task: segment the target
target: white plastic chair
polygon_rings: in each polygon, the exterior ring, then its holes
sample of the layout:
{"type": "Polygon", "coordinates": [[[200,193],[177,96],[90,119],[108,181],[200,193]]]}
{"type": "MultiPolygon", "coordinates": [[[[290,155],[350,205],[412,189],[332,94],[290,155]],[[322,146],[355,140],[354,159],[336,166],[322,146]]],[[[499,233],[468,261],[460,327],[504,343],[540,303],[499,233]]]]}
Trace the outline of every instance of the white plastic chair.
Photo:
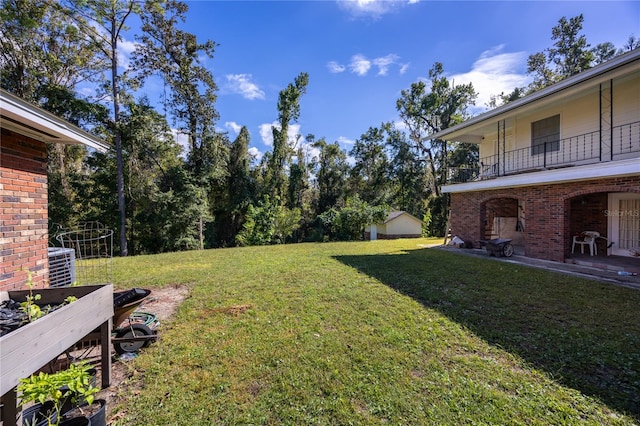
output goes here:
{"type": "Polygon", "coordinates": [[[573,238],[572,251],[573,254],[575,249],[576,244],[580,245],[581,253],[584,254],[584,247],[585,245],[589,246],[591,256],[597,255],[597,250],[596,239],[600,236],[599,232],[593,231],[585,231],[579,236],[574,236],[573,238]]]}

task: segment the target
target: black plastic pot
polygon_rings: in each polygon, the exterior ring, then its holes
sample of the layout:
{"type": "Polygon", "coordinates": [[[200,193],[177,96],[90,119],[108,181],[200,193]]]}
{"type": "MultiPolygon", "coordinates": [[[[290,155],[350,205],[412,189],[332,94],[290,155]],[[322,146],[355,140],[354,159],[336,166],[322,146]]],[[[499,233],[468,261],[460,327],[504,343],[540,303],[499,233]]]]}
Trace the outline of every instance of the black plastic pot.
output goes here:
{"type": "Polygon", "coordinates": [[[57,419],[57,414],[54,410],[54,405],[52,401],[47,401],[43,404],[37,403],[22,410],[22,421],[24,426],[47,426],[49,422],[55,423],[57,419]]]}
{"type": "Polygon", "coordinates": [[[59,426],[90,426],[92,425],[91,420],[85,417],[73,417],[75,418],[66,419],[59,423],[59,426]]]}
{"type": "MultiPolygon", "coordinates": [[[[102,399],[96,399],[93,404],[100,404],[100,409],[87,418],[91,421],[90,422],[91,426],[107,426],[106,417],[106,400],[102,399]]],[[[70,417],[74,415],[78,416],[78,410],[83,410],[88,407],[86,403],[77,409],[67,412],[64,414],[63,418],[68,419],[72,419],[77,417],[70,417]]]]}

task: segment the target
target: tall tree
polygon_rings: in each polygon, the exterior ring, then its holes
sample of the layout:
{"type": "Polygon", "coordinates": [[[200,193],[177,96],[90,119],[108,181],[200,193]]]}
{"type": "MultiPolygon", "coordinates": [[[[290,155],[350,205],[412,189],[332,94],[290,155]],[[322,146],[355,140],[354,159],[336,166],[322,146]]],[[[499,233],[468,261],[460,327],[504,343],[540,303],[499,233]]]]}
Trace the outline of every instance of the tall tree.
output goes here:
{"type": "Polygon", "coordinates": [[[358,194],[363,201],[374,205],[383,204],[389,201],[390,193],[390,184],[388,172],[389,164],[385,147],[385,130],[390,128],[390,124],[384,122],[380,128],[371,127],[355,142],[350,154],[356,160],[350,171],[350,182],[351,190],[358,194]]]}
{"type": "Polygon", "coordinates": [[[253,194],[252,181],[250,174],[250,156],[248,150],[250,136],[247,127],[243,126],[238,135],[231,145],[229,150],[226,174],[222,179],[216,180],[219,184],[213,186],[210,201],[214,218],[214,224],[215,234],[209,239],[212,246],[230,246],[235,245],[235,237],[242,227],[248,207],[251,203],[253,194]]]}
{"type": "Polygon", "coordinates": [[[229,172],[228,189],[230,196],[231,228],[234,237],[240,231],[247,208],[252,199],[253,193],[253,187],[250,175],[250,165],[251,159],[248,149],[250,142],[250,135],[246,126],[243,126],[231,147],[228,168],[229,172]]]}
{"type": "Polygon", "coordinates": [[[124,188],[124,166],[121,121],[122,98],[128,94],[127,90],[131,83],[126,77],[120,73],[120,69],[123,64],[119,63],[120,46],[123,32],[128,29],[127,22],[133,15],[140,12],[140,1],[132,0],[65,0],[71,14],[75,16],[83,34],[99,48],[108,65],[108,71],[104,89],[112,103],[112,112],[113,116],[111,126],[116,154],[117,173],[116,178],[117,194],[119,217],[119,236],[120,256],[128,256],[126,206],[124,188]]]}
{"type": "MultiPolygon", "coordinates": [[[[429,90],[423,81],[419,81],[412,84],[409,90],[402,90],[401,96],[396,105],[402,120],[409,130],[410,139],[425,160],[429,173],[429,192],[439,201],[431,203],[432,209],[428,212],[432,217],[439,216],[438,223],[445,222],[448,211],[447,203],[441,200],[441,186],[446,182],[449,164],[449,149],[447,141],[432,138],[431,135],[461,122],[469,117],[468,107],[474,104],[477,96],[472,84],[456,85],[445,76],[442,64],[437,62],[428,73],[432,83],[429,90]]],[[[445,229],[434,231],[440,235],[445,229]]]]}
{"type": "Polygon", "coordinates": [[[395,209],[406,211],[415,216],[422,218],[425,213],[425,200],[428,194],[427,186],[427,174],[418,150],[406,137],[404,133],[387,124],[387,136],[385,142],[390,153],[389,176],[393,182],[391,198],[389,202],[395,209]]]}
{"type": "MultiPolygon", "coordinates": [[[[125,173],[125,191],[127,199],[127,216],[130,222],[128,229],[129,252],[133,254],[156,252],[154,232],[156,228],[168,226],[175,219],[170,216],[179,212],[168,212],[170,215],[160,217],[155,207],[157,200],[162,197],[161,184],[172,169],[182,167],[182,161],[180,157],[181,147],[175,142],[165,118],[153,109],[146,97],[135,103],[127,104],[122,116],[123,145],[125,173]]],[[[161,246],[169,246],[168,242],[163,241],[161,246]]]]}
{"type": "Polygon", "coordinates": [[[189,140],[189,158],[196,175],[203,175],[203,157],[207,142],[215,131],[214,126],[218,116],[215,106],[217,88],[212,74],[202,63],[202,58],[213,58],[215,43],[210,39],[200,44],[195,35],[178,28],[178,24],[184,22],[188,7],[186,3],[173,0],[168,0],[163,7],[155,2],[146,2],[145,12],[142,16],[142,34],[138,39],[141,47],[135,51],[132,57],[132,64],[139,70],[138,77],[145,79],[153,74],[159,74],[170,90],[166,105],[179,131],[187,135],[189,140]]]}
{"type": "Polygon", "coordinates": [[[296,162],[289,165],[289,177],[287,187],[287,205],[293,208],[303,208],[305,199],[305,193],[309,185],[309,174],[306,161],[306,157],[302,146],[299,146],[296,155],[296,162]]]}
{"type": "MultiPolygon", "coordinates": [[[[202,64],[202,58],[213,58],[215,43],[209,39],[200,44],[195,35],[178,28],[179,23],[183,23],[188,9],[186,3],[170,0],[161,5],[152,1],[147,1],[142,19],[142,35],[139,39],[140,47],[133,53],[132,62],[139,71],[138,77],[143,80],[153,74],[159,74],[170,89],[166,105],[178,131],[187,135],[189,140],[188,160],[196,181],[204,190],[199,192],[206,196],[205,187],[211,184],[211,179],[221,179],[225,172],[224,158],[226,148],[225,143],[226,139],[215,133],[215,126],[218,116],[215,106],[217,88],[212,73],[202,64]]],[[[204,216],[199,221],[201,239],[200,246],[204,246],[204,216]]]]}
{"type": "Polygon", "coordinates": [[[314,169],[316,177],[318,196],[317,201],[316,214],[320,214],[334,207],[344,204],[349,165],[348,167],[346,153],[342,150],[337,142],[329,144],[323,139],[314,142],[313,146],[320,151],[319,156],[314,162],[314,169]]]}
{"type": "Polygon", "coordinates": [[[267,173],[266,190],[272,199],[279,198],[283,203],[286,199],[287,192],[286,187],[287,181],[285,172],[290,160],[293,151],[289,143],[288,133],[290,124],[298,119],[300,115],[300,99],[306,92],[306,88],[308,84],[308,73],[300,73],[293,82],[280,92],[278,103],[278,117],[279,127],[272,126],[273,142],[273,148],[271,157],[268,164],[267,173]]]}
{"type": "Polygon", "coordinates": [[[477,96],[472,84],[456,85],[444,75],[443,65],[437,61],[429,72],[431,83],[429,91],[424,81],[414,82],[408,90],[403,90],[396,106],[402,120],[409,130],[410,139],[424,156],[431,175],[430,189],[436,196],[440,196],[440,187],[445,182],[448,154],[447,142],[443,140],[433,139],[430,135],[453,126],[469,117],[468,107],[475,104],[477,96]]]}
{"type": "Polygon", "coordinates": [[[585,35],[581,34],[584,18],[582,14],[568,20],[565,16],[559,20],[558,24],[552,28],[553,47],[532,55],[528,59],[528,73],[533,75],[534,79],[529,88],[529,92],[539,90],[563,79],[584,71],[592,66],[596,57],[587,40],[585,35]]]}
{"type": "Polygon", "coordinates": [[[42,105],[46,101],[48,92],[54,88],[65,88],[72,92],[80,82],[91,80],[105,66],[100,57],[96,57],[95,44],[86,39],[76,23],[59,3],[46,0],[4,0],[0,8],[0,81],[2,87],[26,100],[42,105]]]}

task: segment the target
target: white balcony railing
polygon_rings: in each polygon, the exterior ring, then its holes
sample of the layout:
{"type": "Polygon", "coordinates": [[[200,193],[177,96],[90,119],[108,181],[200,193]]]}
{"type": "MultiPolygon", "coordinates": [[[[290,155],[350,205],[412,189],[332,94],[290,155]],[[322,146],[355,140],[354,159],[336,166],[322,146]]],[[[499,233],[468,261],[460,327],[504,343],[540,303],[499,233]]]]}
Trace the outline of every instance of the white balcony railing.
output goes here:
{"type": "Polygon", "coordinates": [[[566,167],[618,160],[634,157],[640,152],[640,121],[614,127],[608,132],[603,132],[602,137],[598,131],[557,140],[553,140],[535,146],[502,152],[480,159],[478,164],[466,165],[449,169],[448,183],[462,183],[474,180],[490,179],[503,176],[555,168],[566,167]]]}

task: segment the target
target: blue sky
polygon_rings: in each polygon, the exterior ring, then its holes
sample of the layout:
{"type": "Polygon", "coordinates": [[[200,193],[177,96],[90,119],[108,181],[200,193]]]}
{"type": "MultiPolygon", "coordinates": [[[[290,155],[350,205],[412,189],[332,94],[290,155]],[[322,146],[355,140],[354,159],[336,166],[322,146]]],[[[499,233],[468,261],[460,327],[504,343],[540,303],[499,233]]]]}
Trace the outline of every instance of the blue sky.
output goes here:
{"type": "MultiPolygon", "coordinates": [[[[301,71],[310,74],[307,92],[301,100],[301,117],[289,134],[313,134],[330,142],[338,141],[346,151],[368,128],[388,121],[397,122],[396,102],[401,91],[420,79],[427,79],[429,70],[435,62],[442,62],[446,75],[457,83],[472,82],[479,95],[477,110],[483,108],[491,95],[509,91],[528,82],[526,62],[528,56],[552,46],[551,31],[561,17],[584,15],[583,32],[592,46],[608,40],[621,48],[631,34],[640,37],[640,2],[548,1],[471,2],[453,1],[324,1],[187,1],[189,11],[183,29],[193,33],[201,40],[210,39],[218,43],[214,58],[205,60],[205,64],[212,72],[219,88],[216,107],[220,115],[217,127],[228,132],[232,141],[243,124],[251,133],[251,150],[258,158],[271,148],[271,126],[277,119],[277,96],[301,71]]],[[[152,100],[154,88],[150,86],[145,89],[152,100]]]]}

